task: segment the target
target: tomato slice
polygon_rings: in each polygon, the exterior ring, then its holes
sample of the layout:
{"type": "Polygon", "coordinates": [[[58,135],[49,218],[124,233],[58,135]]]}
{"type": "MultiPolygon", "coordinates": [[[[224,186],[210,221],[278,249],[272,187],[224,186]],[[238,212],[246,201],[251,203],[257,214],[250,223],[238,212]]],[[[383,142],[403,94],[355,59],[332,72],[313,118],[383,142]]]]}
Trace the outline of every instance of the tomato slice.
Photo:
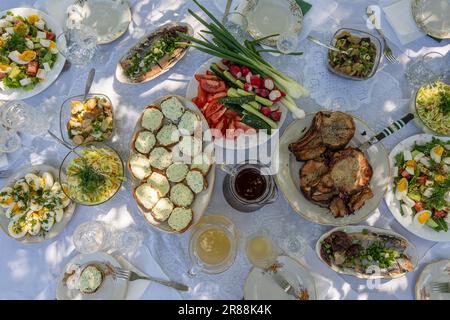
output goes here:
{"type": "Polygon", "coordinates": [[[28,63],[26,71],[26,74],[30,76],[36,76],[37,72],[38,72],[39,64],[36,60],[33,60],[28,63]]]}
{"type": "Polygon", "coordinates": [[[197,104],[201,109],[204,106],[207,101],[207,95],[206,91],[203,90],[201,86],[198,86],[198,90],[197,97],[198,104],[197,104]]]}
{"type": "MultiPolygon", "coordinates": [[[[209,103],[207,108],[204,110],[204,114],[205,118],[210,119],[212,115],[213,115],[219,111],[223,106],[220,102],[216,101],[209,103]]],[[[226,112],[226,108],[224,108],[225,110],[226,112]]]]}
{"type": "Polygon", "coordinates": [[[225,97],[227,96],[227,92],[225,91],[221,92],[220,92],[213,94],[212,93],[208,95],[207,100],[209,102],[213,100],[218,100],[220,98],[225,97]]]}
{"type": "Polygon", "coordinates": [[[224,107],[223,107],[216,112],[210,117],[210,121],[213,123],[218,123],[222,117],[225,113],[227,109],[224,107]]]}
{"type": "Polygon", "coordinates": [[[194,76],[196,80],[200,82],[200,81],[204,79],[205,80],[210,80],[219,81],[223,81],[219,77],[213,74],[197,74],[194,76]]]}
{"type": "Polygon", "coordinates": [[[204,90],[209,93],[216,93],[221,92],[226,90],[226,86],[224,81],[218,80],[220,81],[214,80],[201,79],[200,81],[200,85],[202,88],[204,90]]]}
{"type": "Polygon", "coordinates": [[[233,119],[237,117],[238,117],[238,113],[232,110],[228,109],[225,114],[225,118],[226,117],[230,119],[233,119]]]}

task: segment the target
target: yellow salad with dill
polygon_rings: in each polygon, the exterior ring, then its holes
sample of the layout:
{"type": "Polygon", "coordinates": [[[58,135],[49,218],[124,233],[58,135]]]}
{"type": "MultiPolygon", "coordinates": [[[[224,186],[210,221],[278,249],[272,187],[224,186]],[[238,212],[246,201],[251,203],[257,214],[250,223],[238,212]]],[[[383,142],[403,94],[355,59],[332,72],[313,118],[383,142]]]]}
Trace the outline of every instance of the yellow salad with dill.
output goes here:
{"type": "Polygon", "coordinates": [[[66,171],[69,196],[78,203],[90,205],[99,204],[108,200],[116,193],[124,179],[124,171],[122,162],[120,158],[114,150],[107,148],[102,148],[91,146],[79,151],[81,157],[77,157],[71,160],[67,166],[66,171]]]}

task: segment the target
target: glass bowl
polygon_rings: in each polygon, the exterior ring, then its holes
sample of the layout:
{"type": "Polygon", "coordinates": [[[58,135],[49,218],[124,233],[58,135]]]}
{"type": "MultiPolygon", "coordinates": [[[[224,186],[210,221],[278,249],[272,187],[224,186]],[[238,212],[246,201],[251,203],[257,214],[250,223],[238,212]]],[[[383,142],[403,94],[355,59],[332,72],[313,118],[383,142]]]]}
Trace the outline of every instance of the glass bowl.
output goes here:
{"type": "MultiPolygon", "coordinates": [[[[59,169],[59,177],[61,184],[65,184],[67,186],[63,190],[66,195],[73,201],[81,205],[92,206],[101,204],[111,199],[119,190],[125,178],[125,171],[123,162],[118,152],[114,149],[104,143],[96,142],[83,144],[74,148],[64,158],[59,169]],[[113,187],[108,192],[107,196],[102,197],[96,201],[91,201],[87,199],[82,199],[70,191],[70,184],[74,185],[74,182],[67,172],[67,168],[75,159],[79,159],[83,154],[84,150],[88,150],[91,149],[107,149],[116,160],[117,169],[119,173],[113,181],[113,187]]],[[[106,178],[111,179],[112,174],[102,169],[101,171],[104,173],[106,178]]],[[[102,157],[93,163],[99,164],[102,157]]],[[[94,166],[92,170],[98,170],[98,166],[94,166]]],[[[89,192],[85,192],[81,195],[85,195],[89,192]]]]}
{"type": "Polygon", "coordinates": [[[352,76],[338,71],[333,68],[330,63],[328,57],[327,62],[328,69],[333,73],[340,76],[348,79],[357,80],[365,80],[371,78],[376,72],[379,66],[380,60],[381,59],[382,45],[379,39],[373,35],[367,32],[351,28],[339,28],[333,36],[330,45],[335,46],[336,41],[339,34],[343,32],[347,32],[354,36],[362,38],[370,38],[371,42],[375,45],[376,50],[376,54],[375,58],[374,65],[371,72],[366,77],[362,77],[352,76]]]}
{"type": "MultiPolygon", "coordinates": [[[[71,118],[71,101],[76,100],[82,101],[84,95],[78,95],[69,98],[65,100],[61,106],[60,111],[60,121],[59,125],[61,134],[61,136],[65,142],[75,145],[77,145],[69,136],[67,124],[71,118]]],[[[111,101],[109,97],[103,94],[93,93],[92,94],[88,94],[85,101],[91,98],[97,97],[107,99],[111,105],[113,122],[113,127],[111,132],[109,136],[105,139],[97,139],[93,141],[100,142],[108,140],[113,136],[115,131],[114,118],[114,109],[111,101]]]]}
{"type": "Polygon", "coordinates": [[[416,124],[426,133],[443,137],[450,137],[450,135],[445,134],[441,132],[437,131],[429,126],[422,118],[419,114],[417,110],[417,95],[421,88],[440,80],[446,84],[450,84],[450,73],[443,74],[445,75],[436,76],[431,80],[420,87],[412,94],[410,102],[410,112],[414,114],[414,119],[416,124]]]}

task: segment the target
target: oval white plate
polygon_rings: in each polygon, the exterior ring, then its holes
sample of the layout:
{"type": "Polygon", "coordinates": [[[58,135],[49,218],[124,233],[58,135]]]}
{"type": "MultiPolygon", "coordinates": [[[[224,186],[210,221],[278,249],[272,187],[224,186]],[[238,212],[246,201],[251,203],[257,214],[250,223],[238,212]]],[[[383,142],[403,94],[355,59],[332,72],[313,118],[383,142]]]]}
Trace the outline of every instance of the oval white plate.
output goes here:
{"type": "MultiPolygon", "coordinates": [[[[414,225],[412,217],[402,216],[400,210],[400,202],[395,198],[393,180],[392,178],[388,186],[388,191],[385,198],[386,203],[396,220],[406,229],[416,235],[424,239],[432,241],[450,241],[450,231],[446,232],[437,232],[432,229],[425,226],[421,228],[414,225]]],[[[420,144],[431,141],[433,136],[429,134],[417,134],[406,139],[401,142],[393,149],[389,155],[389,160],[391,168],[393,169],[395,165],[395,156],[405,150],[410,150],[416,142],[420,144]]],[[[444,141],[450,141],[450,138],[438,137],[437,138],[444,141]]]]}
{"type": "Polygon", "coordinates": [[[121,278],[114,279],[111,275],[106,276],[100,288],[95,292],[91,294],[83,294],[78,290],[69,290],[63,282],[64,274],[68,265],[73,264],[85,265],[91,263],[97,262],[104,263],[109,263],[114,267],[122,267],[120,263],[113,257],[103,252],[97,252],[90,254],[81,254],[76,256],[65,265],[63,270],[58,278],[56,293],[56,298],[59,300],[123,300],[126,296],[128,285],[128,281],[121,278]]]}
{"type": "MultiPolygon", "coordinates": [[[[210,201],[214,187],[215,175],[215,164],[213,163],[206,178],[208,184],[207,189],[196,195],[193,203],[190,208],[193,210],[193,220],[188,229],[197,223],[203,215],[210,201]]],[[[152,102],[150,104],[160,105],[161,101],[173,96],[179,99],[186,108],[195,112],[202,118],[202,128],[203,132],[207,131],[209,127],[205,119],[199,110],[192,102],[181,96],[172,95],[170,96],[163,96],[152,102]]],[[[155,220],[151,214],[146,214],[138,204],[136,204],[139,210],[144,216],[147,222],[158,229],[170,233],[178,233],[171,228],[170,228],[167,222],[159,222],[155,220]]],[[[130,156],[133,152],[133,138],[137,132],[143,129],[141,126],[141,117],[139,117],[132,135],[132,139],[130,143],[130,156]]],[[[132,174],[132,186],[133,190],[140,185],[141,181],[134,178],[132,174]]],[[[214,150],[206,149],[207,143],[203,142],[203,151],[207,150],[208,153],[214,154],[214,150]]],[[[129,171],[129,166],[127,165],[129,171]]]]}
{"type": "MultiPolygon", "coordinates": [[[[381,143],[376,144],[367,149],[365,153],[373,170],[373,174],[370,184],[374,197],[366,202],[362,208],[353,214],[340,218],[334,218],[328,208],[321,207],[309,201],[303,194],[300,189],[300,181],[299,172],[304,163],[296,160],[294,155],[288,149],[289,144],[294,142],[301,138],[309,127],[315,114],[307,114],[305,118],[294,121],[287,128],[281,138],[275,154],[275,161],[279,161],[276,179],[277,185],[281,190],[285,198],[294,210],[306,219],[316,223],[327,225],[340,226],[358,223],[368,218],[378,207],[385,194],[390,175],[387,153],[381,143]]],[[[356,125],[356,131],[354,136],[349,145],[355,147],[374,135],[374,132],[359,118],[353,117],[356,125]],[[365,137],[361,134],[366,132],[365,137]]]]}
{"type": "MultiPolygon", "coordinates": [[[[51,85],[57,78],[61,72],[63,68],[65,63],[65,59],[60,52],[58,53],[58,57],[50,72],[48,72],[44,81],[38,84],[31,90],[27,91],[20,88],[13,89],[11,88],[7,88],[4,91],[0,90],[0,100],[17,100],[29,98],[38,94],[43,91],[51,85]]],[[[35,9],[29,8],[15,8],[0,12],[0,16],[4,15],[8,11],[10,11],[17,15],[26,16],[36,14],[43,18],[47,24],[48,28],[57,36],[63,33],[61,26],[52,18],[43,12],[35,9]]],[[[66,43],[63,40],[62,43],[66,43]]]]}
{"type": "Polygon", "coordinates": [[[117,64],[115,74],[116,77],[120,82],[128,84],[141,84],[147,82],[156,78],[163,74],[169,70],[183,58],[189,49],[190,48],[185,48],[185,49],[178,58],[173,60],[168,66],[159,73],[141,82],[131,82],[124,74],[124,72],[120,62],[122,60],[127,56],[129,51],[134,48],[140,45],[144,42],[154,33],[158,32],[164,28],[168,28],[172,26],[186,26],[188,29],[188,35],[193,36],[194,32],[192,28],[189,24],[185,23],[178,23],[172,22],[174,23],[168,23],[164,25],[159,27],[143,36],[131,47],[127,51],[127,53],[120,58],[117,64]]]}
{"type": "MultiPolygon", "coordinates": [[[[32,236],[28,234],[24,237],[19,239],[13,238],[14,239],[22,243],[39,243],[46,240],[51,239],[55,237],[60,234],[71,219],[77,205],[73,202],[65,209],[63,219],[59,223],[55,223],[53,227],[43,236],[32,236]]],[[[37,166],[27,167],[20,170],[10,178],[4,186],[8,186],[13,185],[15,181],[19,179],[24,177],[27,173],[34,172],[39,172],[41,173],[47,171],[51,173],[57,182],[59,175],[59,170],[51,166],[45,165],[35,165],[37,166]]],[[[7,235],[11,237],[8,231],[8,225],[10,220],[5,216],[5,209],[0,208],[0,225],[2,229],[7,235]]]]}
{"type": "MultiPolygon", "coordinates": [[[[244,300],[297,300],[294,296],[286,294],[283,290],[273,279],[271,273],[266,272],[258,268],[252,268],[248,276],[244,286],[244,300]]],[[[281,274],[298,290],[300,285],[308,290],[309,300],[316,300],[316,291],[314,279],[306,268],[297,261],[290,257],[286,256],[279,256],[276,261],[282,265],[277,271],[281,274]]]]}
{"type": "MultiPolygon", "coordinates": [[[[269,136],[266,135],[262,136],[256,141],[253,139],[237,139],[236,142],[238,143],[229,143],[229,140],[222,138],[218,139],[214,139],[215,145],[223,149],[240,150],[248,148],[249,149],[265,143],[272,137],[274,136],[277,131],[272,129],[273,133],[269,136]]],[[[211,64],[222,60],[218,58],[214,57],[207,61],[196,70],[189,83],[187,87],[186,94],[186,98],[190,100],[190,101],[197,96],[197,94],[199,83],[194,76],[196,74],[205,74],[207,70],[209,70],[211,64]]],[[[288,111],[285,106],[280,103],[280,110],[282,113],[281,119],[278,123],[278,131],[280,127],[281,128],[286,118],[288,111]]]]}
{"type": "Polygon", "coordinates": [[[92,28],[97,34],[97,40],[99,44],[104,44],[109,43],[117,39],[127,31],[129,23],[131,22],[131,10],[128,1],[124,0],[84,0],[82,6],[76,4],[71,6],[68,11],[68,24],[74,24],[81,21],[86,26],[92,28]]]}
{"type": "Polygon", "coordinates": [[[331,266],[322,259],[320,252],[321,246],[321,242],[332,233],[338,231],[343,231],[347,233],[357,233],[362,232],[364,228],[375,233],[391,235],[401,238],[408,242],[408,246],[404,252],[409,256],[415,269],[418,263],[419,259],[416,247],[407,239],[403,236],[393,231],[385,229],[367,226],[358,225],[360,226],[351,226],[337,227],[325,233],[320,237],[316,243],[315,251],[319,259],[332,270],[338,273],[349,275],[364,279],[377,279],[381,278],[390,279],[401,277],[406,274],[399,275],[394,277],[390,276],[370,275],[357,273],[353,270],[344,270],[337,267],[333,265],[331,266]]]}

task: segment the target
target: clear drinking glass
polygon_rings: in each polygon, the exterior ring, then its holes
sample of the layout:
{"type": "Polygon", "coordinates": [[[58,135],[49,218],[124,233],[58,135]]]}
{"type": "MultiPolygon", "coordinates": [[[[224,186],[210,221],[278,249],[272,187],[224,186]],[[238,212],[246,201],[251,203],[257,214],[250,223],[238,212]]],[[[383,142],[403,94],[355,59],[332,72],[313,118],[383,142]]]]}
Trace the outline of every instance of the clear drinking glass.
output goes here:
{"type": "Polygon", "coordinates": [[[247,257],[254,267],[266,269],[275,264],[279,253],[279,251],[276,244],[271,237],[267,229],[262,229],[253,234],[249,236],[246,242],[246,251],[247,257]]]}
{"type": "Polygon", "coordinates": [[[57,46],[62,55],[72,64],[81,66],[86,65],[92,61],[98,50],[97,43],[97,38],[94,31],[90,28],[83,25],[80,25],[68,30],[57,36],[57,46]]]}
{"type": "Polygon", "coordinates": [[[0,125],[0,152],[7,153],[11,153],[17,151],[21,146],[21,139],[17,132],[13,130],[4,127],[4,126],[0,125]]]}
{"type": "Polygon", "coordinates": [[[242,14],[238,12],[231,12],[226,18],[224,25],[224,26],[236,39],[238,42],[243,43],[246,38],[246,35],[248,26],[248,22],[246,17],[242,14]]]}
{"type": "Polygon", "coordinates": [[[131,253],[135,251],[142,244],[144,237],[143,233],[133,228],[125,228],[127,229],[118,230],[113,233],[112,238],[113,236],[113,241],[112,241],[114,249],[126,253],[131,253]]]}
{"type": "Polygon", "coordinates": [[[102,222],[98,221],[88,221],[78,226],[75,230],[73,236],[73,242],[77,251],[84,254],[94,253],[94,252],[106,250],[110,245],[111,232],[106,224],[102,222]]]}
{"type": "Polygon", "coordinates": [[[4,126],[11,129],[15,131],[20,131],[29,133],[36,136],[43,135],[46,133],[50,126],[48,119],[44,113],[39,111],[27,104],[22,101],[10,101],[3,105],[0,112],[0,120],[3,125],[4,126]]]}
{"type": "Polygon", "coordinates": [[[287,224],[283,228],[279,245],[280,248],[284,254],[292,257],[297,259],[301,259],[306,253],[308,245],[306,241],[303,237],[299,235],[299,231],[297,225],[287,224]]]}
{"type": "Polygon", "coordinates": [[[297,49],[299,41],[298,36],[299,35],[293,32],[288,31],[279,35],[277,39],[277,49],[284,54],[289,54],[293,52],[297,49]]]}
{"type": "Polygon", "coordinates": [[[430,52],[411,62],[407,66],[405,75],[409,83],[412,87],[417,88],[429,82],[433,79],[435,79],[438,75],[443,73],[443,69],[447,68],[444,57],[441,53],[437,52],[430,52]]]}

